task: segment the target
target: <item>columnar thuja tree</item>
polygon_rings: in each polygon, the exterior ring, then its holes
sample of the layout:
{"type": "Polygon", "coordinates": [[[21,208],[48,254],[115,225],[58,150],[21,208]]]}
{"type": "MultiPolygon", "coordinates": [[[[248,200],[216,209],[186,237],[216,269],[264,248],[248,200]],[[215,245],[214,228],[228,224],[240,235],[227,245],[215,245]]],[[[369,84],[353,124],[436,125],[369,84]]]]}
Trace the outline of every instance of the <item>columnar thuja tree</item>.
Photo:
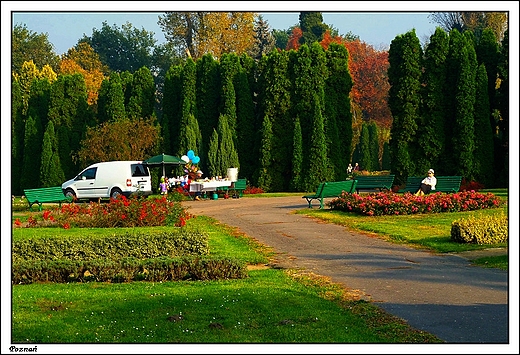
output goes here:
{"type": "MultiPolygon", "coordinates": [[[[324,106],[325,108],[324,95],[325,81],[328,75],[326,65],[326,57],[323,49],[318,42],[314,42],[310,47],[309,53],[311,60],[310,73],[309,81],[305,90],[307,95],[310,93],[311,114],[307,123],[311,134],[308,136],[309,148],[308,161],[304,170],[303,186],[305,191],[310,191],[317,186],[323,181],[330,181],[334,179],[334,173],[332,165],[328,156],[328,150],[325,132],[325,125],[324,106]]],[[[307,55],[303,53],[304,58],[307,55]]]]}
{"type": "Polygon", "coordinates": [[[132,119],[136,119],[154,116],[155,96],[155,85],[153,77],[150,70],[146,67],[142,67],[133,74],[132,78],[131,89],[127,106],[126,111],[127,118],[132,119]]]}
{"type": "Polygon", "coordinates": [[[216,168],[215,175],[226,176],[228,168],[240,168],[239,163],[238,156],[234,144],[232,136],[231,131],[228,125],[229,119],[224,115],[220,115],[217,129],[218,145],[218,152],[215,166],[216,168]]]}
{"type": "Polygon", "coordinates": [[[352,126],[352,117],[350,101],[350,93],[353,83],[348,66],[349,54],[345,46],[331,43],[326,51],[328,75],[325,84],[325,115],[326,119],[325,128],[327,138],[328,150],[328,155],[334,168],[334,176],[335,180],[344,180],[346,177],[346,169],[352,155],[351,142],[353,137],[352,126]]]}
{"type": "Polygon", "coordinates": [[[162,132],[163,142],[163,152],[173,154],[173,152],[186,152],[186,150],[181,150],[179,146],[180,144],[180,138],[179,134],[181,125],[182,100],[182,80],[181,76],[182,70],[182,66],[179,65],[175,66],[171,66],[165,76],[164,90],[162,104],[163,108],[163,112],[160,123],[162,132]]]}
{"type": "Polygon", "coordinates": [[[22,171],[23,157],[23,147],[24,119],[22,113],[23,105],[21,88],[17,80],[12,80],[11,91],[11,116],[12,118],[11,131],[11,189],[13,194],[20,195],[23,189],[20,184],[20,180],[22,171]]]}
{"type": "Polygon", "coordinates": [[[302,176],[303,154],[303,146],[301,128],[300,121],[297,115],[294,122],[293,145],[293,156],[292,173],[290,185],[291,190],[298,191],[298,186],[302,186],[302,176]]]}
{"type": "Polygon", "coordinates": [[[380,170],[379,156],[379,152],[380,148],[378,136],[379,136],[378,127],[375,121],[371,121],[367,123],[368,128],[369,136],[370,162],[370,167],[372,171],[380,170]]]}
{"type": "Polygon", "coordinates": [[[41,163],[39,175],[40,183],[42,187],[60,186],[65,180],[65,176],[61,166],[58,151],[58,142],[55,134],[53,122],[49,121],[43,137],[42,151],[41,158],[41,163]]]}
{"type": "Polygon", "coordinates": [[[360,137],[358,146],[359,154],[359,163],[362,170],[370,171],[374,170],[372,164],[372,150],[370,144],[370,134],[369,130],[368,123],[363,123],[360,137]]]}
{"type": "Polygon", "coordinates": [[[435,32],[430,38],[430,42],[425,51],[424,62],[423,87],[421,95],[422,98],[420,118],[417,133],[417,139],[419,147],[419,156],[417,160],[416,169],[417,173],[423,174],[430,168],[434,168],[439,175],[445,174],[446,170],[444,165],[440,164],[440,158],[448,153],[445,150],[446,108],[446,101],[445,97],[446,85],[446,57],[448,52],[449,38],[445,31],[437,27],[435,32]]]}
{"type": "Polygon", "coordinates": [[[82,74],[77,73],[72,75],[60,75],[57,81],[52,84],[51,89],[51,96],[48,117],[53,123],[57,133],[63,125],[68,137],[67,141],[62,141],[63,135],[59,135],[58,143],[60,146],[60,159],[66,178],[72,177],[77,173],[80,168],[76,161],[73,161],[72,155],[80,149],[80,142],[85,135],[87,127],[93,126],[92,113],[88,107],[87,98],[87,91],[82,74]]]}
{"type": "Polygon", "coordinates": [[[30,88],[31,95],[29,96],[27,104],[27,112],[28,118],[25,123],[25,137],[22,161],[23,165],[21,173],[21,188],[39,187],[40,183],[35,177],[39,175],[41,160],[43,137],[44,129],[48,121],[48,114],[50,98],[51,83],[46,79],[33,79],[30,88]],[[34,182],[29,180],[35,180],[34,182]]]}
{"type": "Polygon", "coordinates": [[[196,92],[195,88],[196,82],[196,66],[194,61],[190,58],[188,58],[183,68],[182,75],[182,109],[181,124],[179,130],[180,143],[179,145],[178,156],[182,156],[187,151],[191,149],[200,153],[205,150],[202,147],[202,137],[197,119],[196,106],[196,92]]]}
{"type": "Polygon", "coordinates": [[[25,123],[24,134],[24,151],[22,167],[22,174],[20,180],[20,185],[22,189],[36,188],[39,187],[39,181],[34,177],[39,175],[38,174],[40,167],[41,161],[42,135],[43,137],[41,122],[40,118],[36,119],[31,116],[28,116],[25,123]]]}
{"type": "Polygon", "coordinates": [[[98,124],[106,122],[112,122],[126,118],[125,105],[125,101],[121,79],[119,73],[113,73],[110,77],[103,80],[98,96],[97,121],[98,124]]]}
{"type": "Polygon", "coordinates": [[[255,68],[253,59],[246,56],[241,56],[241,65],[234,81],[234,85],[236,94],[236,113],[237,117],[236,126],[236,131],[235,148],[240,161],[240,176],[246,177],[251,177],[254,173],[258,158],[257,151],[256,153],[258,131],[254,101],[253,102],[254,93],[251,87],[255,82],[250,82],[253,78],[255,68]]]}
{"type": "Polygon", "coordinates": [[[389,63],[388,76],[391,87],[389,93],[389,104],[393,119],[390,142],[392,172],[396,175],[396,183],[404,183],[408,176],[415,174],[415,162],[418,158],[415,137],[418,125],[421,81],[422,57],[422,50],[414,29],[402,35],[397,36],[391,43],[389,51],[389,63]]]}
{"type": "Polygon", "coordinates": [[[474,132],[474,110],[476,87],[475,82],[477,67],[476,55],[473,45],[473,40],[470,32],[461,33],[457,30],[452,30],[450,34],[449,49],[447,60],[447,95],[446,99],[448,103],[447,111],[450,119],[448,123],[448,138],[446,146],[451,159],[445,167],[450,175],[459,175],[469,180],[474,179],[475,172],[474,151],[475,147],[474,132]]]}
{"type": "Polygon", "coordinates": [[[476,180],[487,186],[492,185],[493,173],[494,153],[493,132],[490,120],[491,113],[489,101],[487,93],[488,91],[488,77],[484,64],[480,64],[478,69],[476,79],[476,95],[474,123],[475,131],[475,156],[476,180]]]}
{"type": "MultiPolygon", "coordinates": [[[[206,54],[196,61],[197,77],[196,91],[197,111],[197,118],[201,132],[202,138],[202,145],[208,148],[208,155],[210,148],[210,140],[214,131],[217,127],[219,115],[220,89],[219,64],[211,54],[206,54]]],[[[202,159],[199,165],[203,171],[211,172],[211,169],[208,170],[209,156],[205,156],[201,151],[198,156],[202,159]]],[[[218,175],[213,173],[213,176],[218,175]]]]}
{"type": "Polygon", "coordinates": [[[283,174],[289,169],[290,175],[290,161],[292,154],[292,127],[290,111],[291,104],[290,99],[290,93],[291,83],[288,75],[289,53],[273,51],[269,56],[263,57],[259,65],[260,69],[258,84],[258,115],[261,121],[258,157],[258,171],[255,178],[257,186],[267,191],[279,191],[287,175],[283,174]]]}

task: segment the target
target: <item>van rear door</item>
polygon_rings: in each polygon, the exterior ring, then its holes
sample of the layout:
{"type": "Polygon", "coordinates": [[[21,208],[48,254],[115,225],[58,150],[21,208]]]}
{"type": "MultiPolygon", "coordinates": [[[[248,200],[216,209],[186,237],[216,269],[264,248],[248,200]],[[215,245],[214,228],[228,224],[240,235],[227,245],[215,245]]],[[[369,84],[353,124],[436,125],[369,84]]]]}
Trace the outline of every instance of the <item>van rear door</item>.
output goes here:
{"type": "Polygon", "coordinates": [[[151,179],[148,167],[142,164],[134,163],[136,164],[131,164],[132,186],[135,186],[137,190],[146,194],[151,194],[151,179]]]}

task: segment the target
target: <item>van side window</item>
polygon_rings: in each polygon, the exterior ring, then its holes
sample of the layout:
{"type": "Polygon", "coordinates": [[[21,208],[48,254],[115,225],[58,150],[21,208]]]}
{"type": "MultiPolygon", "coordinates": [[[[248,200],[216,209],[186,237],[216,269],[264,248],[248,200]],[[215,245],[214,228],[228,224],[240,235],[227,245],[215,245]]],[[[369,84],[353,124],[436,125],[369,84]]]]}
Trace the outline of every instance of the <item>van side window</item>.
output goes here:
{"type": "Polygon", "coordinates": [[[97,170],[97,166],[93,168],[87,169],[77,176],[76,180],[82,180],[84,176],[86,178],[84,179],[91,180],[95,179],[97,170]]]}
{"type": "Polygon", "coordinates": [[[148,176],[143,166],[138,164],[132,164],[132,177],[144,176],[148,176]]]}

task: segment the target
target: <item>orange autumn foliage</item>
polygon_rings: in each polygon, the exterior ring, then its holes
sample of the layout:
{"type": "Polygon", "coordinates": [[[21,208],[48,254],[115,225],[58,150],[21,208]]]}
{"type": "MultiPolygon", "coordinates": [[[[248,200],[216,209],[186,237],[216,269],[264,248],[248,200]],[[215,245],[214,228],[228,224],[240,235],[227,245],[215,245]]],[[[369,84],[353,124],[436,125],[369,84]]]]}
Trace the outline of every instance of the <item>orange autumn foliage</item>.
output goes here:
{"type": "Polygon", "coordinates": [[[78,73],[82,74],[84,78],[88,96],[87,101],[90,106],[97,102],[98,92],[105,77],[103,72],[106,70],[99,59],[99,57],[87,43],[81,43],[75,48],[71,48],[62,58],[59,64],[59,70],[61,74],[71,74],[78,73]]]}

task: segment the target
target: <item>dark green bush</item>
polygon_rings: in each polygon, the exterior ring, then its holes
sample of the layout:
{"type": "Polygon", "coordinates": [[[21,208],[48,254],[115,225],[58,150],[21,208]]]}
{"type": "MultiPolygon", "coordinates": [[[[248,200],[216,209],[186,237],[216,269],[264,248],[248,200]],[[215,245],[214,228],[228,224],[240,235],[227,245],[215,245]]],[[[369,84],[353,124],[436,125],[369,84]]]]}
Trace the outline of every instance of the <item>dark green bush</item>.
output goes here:
{"type": "Polygon", "coordinates": [[[459,243],[488,244],[507,243],[508,239],[508,218],[505,214],[495,215],[496,216],[471,217],[465,218],[452,222],[451,231],[451,240],[459,243]]]}
{"type": "Polygon", "coordinates": [[[12,269],[12,284],[29,284],[37,282],[53,282],[57,283],[78,282],[109,282],[114,283],[138,281],[163,282],[167,281],[194,280],[236,279],[248,277],[244,263],[237,260],[192,257],[173,258],[162,257],[158,258],[141,260],[135,258],[124,258],[120,260],[100,259],[83,261],[79,260],[28,260],[13,262],[12,269]]]}

